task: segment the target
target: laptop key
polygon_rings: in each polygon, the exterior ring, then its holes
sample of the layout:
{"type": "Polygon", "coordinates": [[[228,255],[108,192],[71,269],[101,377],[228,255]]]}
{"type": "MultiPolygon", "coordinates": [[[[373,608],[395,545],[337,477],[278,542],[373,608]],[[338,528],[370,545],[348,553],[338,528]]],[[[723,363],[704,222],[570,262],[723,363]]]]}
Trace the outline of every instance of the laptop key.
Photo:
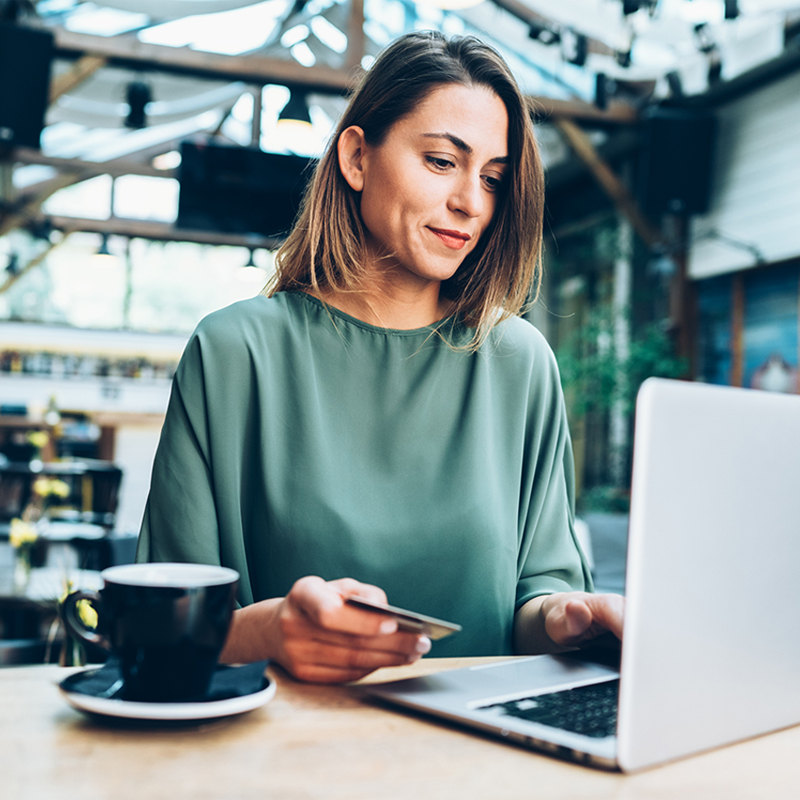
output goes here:
{"type": "Polygon", "coordinates": [[[562,729],[596,738],[601,738],[614,735],[616,731],[619,680],[612,680],[552,693],[533,696],[482,707],[483,709],[562,729]]]}

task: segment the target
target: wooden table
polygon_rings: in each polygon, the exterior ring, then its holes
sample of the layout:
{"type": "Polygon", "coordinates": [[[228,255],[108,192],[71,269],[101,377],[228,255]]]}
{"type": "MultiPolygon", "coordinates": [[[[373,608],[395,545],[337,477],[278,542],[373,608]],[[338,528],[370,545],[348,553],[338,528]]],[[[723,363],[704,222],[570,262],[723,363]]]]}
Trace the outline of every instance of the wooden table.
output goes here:
{"type": "MultiPolygon", "coordinates": [[[[0,796],[4,800],[128,800],[173,800],[180,797],[195,800],[443,800],[495,799],[590,800],[740,800],[794,800],[800,796],[800,727],[629,776],[576,766],[433,721],[381,708],[359,700],[351,688],[297,684],[276,669],[277,695],[267,706],[244,716],[178,728],[141,727],[99,723],[69,708],[54,685],[67,672],[51,665],[0,669],[0,796]]],[[[484,661],[480,659],[429,659],[411,667],[380,671],[368,681],[404,677],[484,661]]]]}

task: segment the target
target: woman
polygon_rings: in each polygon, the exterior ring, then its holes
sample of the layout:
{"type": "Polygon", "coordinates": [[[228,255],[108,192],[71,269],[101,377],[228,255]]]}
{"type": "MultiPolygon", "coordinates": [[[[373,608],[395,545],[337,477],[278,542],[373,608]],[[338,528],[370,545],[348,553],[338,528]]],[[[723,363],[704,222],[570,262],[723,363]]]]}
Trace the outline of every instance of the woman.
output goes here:
{"type": "Polygon", "coordinates": [[[353,593],[459,622],[465,630],[434,645],[436,656],[558,651],[608,629],[621,633],[621,598],[591,594],[591,578],[574,536],[571,449],[555,360],[540,334],[517,315],[536,284],[542,225],[542,172],[524,99],[498,53],[471,37],[448,41],[437,33],[412,33],[384,50],[355,94],[317,171],[295,229],[279,253],[276,279],[263,295],[206,317],[190,340],[177,374],[157,456],[140,541],[139,560],[219,562],[241,572],[239,603],[222,659],[234,662],[272,657],[301,680],[348,682],[380,667],[411,662],[432,647],[426,637],[398,631],[395,621],[343,604],[353,593]]]}

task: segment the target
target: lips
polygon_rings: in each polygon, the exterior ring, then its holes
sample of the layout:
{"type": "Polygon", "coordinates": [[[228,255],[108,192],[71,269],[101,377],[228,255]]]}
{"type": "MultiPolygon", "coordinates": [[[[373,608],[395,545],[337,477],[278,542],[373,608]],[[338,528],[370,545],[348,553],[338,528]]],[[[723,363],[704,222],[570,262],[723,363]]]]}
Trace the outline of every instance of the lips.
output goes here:
{"type": "Polygon", "coordinates": [[[435,235],[448,247],[455,250],[459,250],[463,248],[470,239],[471,235],[457,231],[445,229],[440,229],[429,227],[429,230],[435,235]]]}

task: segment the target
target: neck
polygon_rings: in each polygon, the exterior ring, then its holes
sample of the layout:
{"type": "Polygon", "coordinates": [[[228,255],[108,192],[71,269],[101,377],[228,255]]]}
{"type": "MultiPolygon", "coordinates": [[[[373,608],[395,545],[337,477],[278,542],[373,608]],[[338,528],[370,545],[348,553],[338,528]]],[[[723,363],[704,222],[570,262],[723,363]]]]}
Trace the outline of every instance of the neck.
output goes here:
{"type": "Polygon", "coordinates": [[[362,288],[350,291],[323,289],[312,293],[324,302],[364,322],[379,327],[403,330],[410,330],[434,324],[449,314],[451,303],[440,298],[440,281],[399,281],[394,278],[390,270],[380,272],[362,288]]]}

